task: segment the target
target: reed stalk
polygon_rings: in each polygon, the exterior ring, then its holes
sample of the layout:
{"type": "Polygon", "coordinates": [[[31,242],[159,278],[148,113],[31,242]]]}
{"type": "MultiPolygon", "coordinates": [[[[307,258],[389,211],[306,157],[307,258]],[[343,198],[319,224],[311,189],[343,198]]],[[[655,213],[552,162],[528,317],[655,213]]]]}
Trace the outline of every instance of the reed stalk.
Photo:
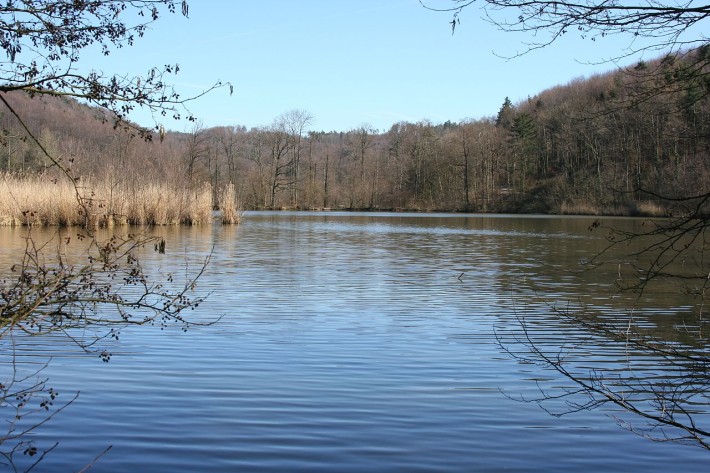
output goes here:
{"type": "Polygon", "coordinates": [[[236,224],[240,223],[241,217],[241,211],[238,204],[236,190],[234,184],[230,182],[221,191],[219,195],[219,206],[221,213],[221,220],[223,224],[236,224]]]}
{"type": "Polygon", "coordinates": [[[29,176],[19,176],[11,174],[0,174],[0,225],[64,226],[83,225],[87,220],[92,226],[107,227],[118,225],[199,225],[212,223],[211,190],[209,183],[194,189],[184,189],[164,183],[115,182],[109,179],[82,179],[80,201],[73,186],[68,182],[45,175],[29,176]]]}

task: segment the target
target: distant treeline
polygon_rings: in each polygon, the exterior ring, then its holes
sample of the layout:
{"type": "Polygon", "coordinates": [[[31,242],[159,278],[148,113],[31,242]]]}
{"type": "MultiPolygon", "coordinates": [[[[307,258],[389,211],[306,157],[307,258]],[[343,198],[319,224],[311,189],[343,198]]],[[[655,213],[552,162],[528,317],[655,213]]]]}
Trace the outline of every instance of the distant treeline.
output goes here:
{"type": "MultiPolygon", "coordinates": [[[[505,99],[496,116],[457,123],[399,122],[384,132],[367,125],[344,132],[307,132],[312,117],[300,109],[278,116],[270,125],[249,129],[237,126],[206,128],[196,125],[187,133],[168,132],[162,140],[144,141],[112,126],[100,110],[86,107],[70,99],[31,98],[17,92],[9,98],[50,153],[61,158],[76,174],[123,188],[150,183],[166,183],[181,189],[213,188],[212,207],[219,207],[218,191],[232,184],[243,209],[439,210],[443,211],[620,214],[664,213],[669,208],[665,197],[693,194],[710,183],[710,48],[702,48],[621,70],[555,87],[517,104],[505,99]]],[[[0,154],[0,171],[13,174],[47,173],[46,160],[7,111],[0,111],[3,133],[0,154]]]]}

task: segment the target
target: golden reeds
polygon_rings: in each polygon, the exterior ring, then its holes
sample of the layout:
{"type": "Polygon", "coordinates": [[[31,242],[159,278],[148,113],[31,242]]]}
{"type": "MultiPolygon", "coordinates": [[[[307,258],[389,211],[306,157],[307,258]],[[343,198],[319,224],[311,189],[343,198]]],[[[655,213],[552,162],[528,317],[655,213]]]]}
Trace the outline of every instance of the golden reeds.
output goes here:
{"type": "Polygon", "coordinates": [[[211,188],[208,184],[192,189],[182,189],[163,183],[121,183],[108,180],[81,180],[78,191],[65,179],[53,179],[47,176],[35,176],[23,177],[7,174],[0,174],[0,225],[58,225],[67,226],[88,224],[105,228],[115,225],[195,225],[212,223],[211,188]]]}
{"type": "Polygon", "coordinates": [[[219,196],[219,205],[221,212],[221,220],[223,224],[236,224],[240,223],[241,217],[241,212],[238,205],[236,192],[234,184],[230,182],[222,190],[219,196]]]}

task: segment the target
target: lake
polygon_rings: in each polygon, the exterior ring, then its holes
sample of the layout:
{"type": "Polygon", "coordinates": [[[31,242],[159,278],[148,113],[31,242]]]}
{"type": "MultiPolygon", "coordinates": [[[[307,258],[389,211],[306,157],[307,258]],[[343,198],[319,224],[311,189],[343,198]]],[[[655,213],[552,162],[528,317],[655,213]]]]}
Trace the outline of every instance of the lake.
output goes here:
{"type": "MultiPolygon", "coordinates": [[[[604,247],[603,232],[589,232],[592,218],[383,213],[313,213],[247,212],[240,226],[157,228],[167,243],[164,256],[147,249],[142,258],[150,272],[177,274],[196,268],[213,249],[212,261],[196,289],[211,295],[189,316],[200,322],[223,317],[214,325],[181,330],[144,327],[123,330],[108,364],[60,341],[33,339],[17,359],[37,365],[49,355],[53,358],[44,373],[64,401],[81,392],[74,403],[32,435],[38,443],[60,442],[38,467],[38,471],[78,471],[111,445],[111,449],[94,463],[91,472],[470,472],[474,471],[565,472],[698,472],[710,469],[710,453],[696,447],[648,441],[617,426],[613,418],[624,414],[604,408],[554,418],[534,403],[517,400],[539,397],[538,387],[557,388],[565,381],[542,367],[513,359],[505,349],[516,351],[522,316],[536,338],[549,346],[571,346],[589,340],[588,334],[560,319],[548,305],[582,300],[603,314],[628,313],[634,297],[615,294],[613,286],[619,267],[579,274],[579,263],[604,247]]],[[[634,316],[663,333],[692,315],[683,298],[670,290],[650,293],[634,316]]],[[[600,344],[599,352],[585,344],[588,369],[613,369],[626,354],[600,344]]],[[[5,262],[17,255],[12,242],[20,240],[23,229],[0,229],[5,262]]],[[[605,218],[604,222],[633,228],[640,221],[605,218]]],[[[644,360],[661,372],[665,369],[659,360],[644,360]]],[[[563,400],[546,407],[564,409],[563,400]]]]}

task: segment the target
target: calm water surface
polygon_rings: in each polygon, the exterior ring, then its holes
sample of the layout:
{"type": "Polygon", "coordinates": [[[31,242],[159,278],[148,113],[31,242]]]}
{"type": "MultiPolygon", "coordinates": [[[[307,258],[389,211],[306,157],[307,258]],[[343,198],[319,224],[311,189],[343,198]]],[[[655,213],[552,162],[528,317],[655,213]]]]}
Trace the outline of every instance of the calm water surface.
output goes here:
{"type": "MultiPolygon", "coordinates": [[[[537,396],[537,383],[555,386],[562,382],[539,367],[513,361],[495,339],[519,328],[515,315],[524,314],[546,343],[572,343],[585,335],[559,321],[543,302],[582,299],[603,311],[623,311],[629,301],[613,296],[614,271],[576,274],[577,263],[602,247],[601,235],[587,231],[592,219],[572,218],[380,214],[248,213],[239,227],[157,229],[167,239],[167,255],[146,252],[145,259],[152,271],[182,273],[186,262],[193,268],[214,248],[212,263],[197,289],[213,294],[193,315],[198,321],[223,317],[217,324],[184,332],[147,327],[124,331],[108,365],[68,346],[37,343],[22,359],[39,363],[46,352],[55,355],[45,374],[65,399],[80,390],[75,403],[35,434],[37,442],[61,442],[41,465],[40,471],[77,471],[109,446],[113,447],[90,470],[98,472],[263,472],[374,471],[389,472],[552,471],[627,472],[710,471],[710,454],[697,448],[648,442],[618,427],[610,417],[618,413],[600,410],[555,418],[532,403],[517,402],[510,397],[537,396]]],[[[688,311],[670,291],[655,293],[646,315],[655,327],[671,326],[688,311]]],[[[602,368],[619,357],[619,353],[589,353],[589,366],[602,368]]],[[[19,230],[1,229],[3,242],[18,238],[19,230]]]]}

